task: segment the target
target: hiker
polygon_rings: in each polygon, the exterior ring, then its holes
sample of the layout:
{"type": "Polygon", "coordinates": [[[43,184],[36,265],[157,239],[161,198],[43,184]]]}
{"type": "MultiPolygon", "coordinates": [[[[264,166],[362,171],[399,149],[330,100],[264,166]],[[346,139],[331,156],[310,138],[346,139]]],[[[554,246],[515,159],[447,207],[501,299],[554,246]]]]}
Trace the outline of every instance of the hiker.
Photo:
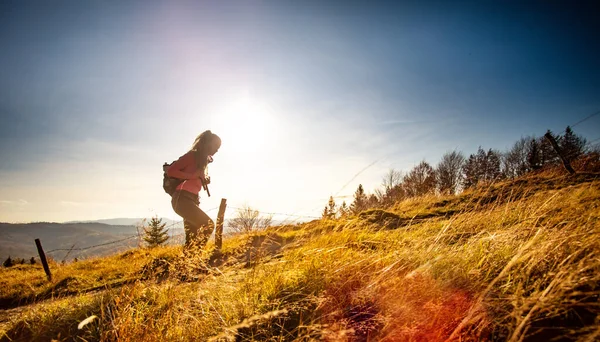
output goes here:
{"type": "Polygon", "coordinates": [[[172,207],[177,214],[182,217],[184,221],[185,238],[185,249],[196,248],[200,249],[204,247],[213,231],[214,227],[214,222],[210,219],[208,215],[199,208],[199,193],[203,186],[210,183],[210,179],[206,174],[207,163],[212,162],[212,156],[217,152],[221,145],[221,139],[209,130],[207,130],[199,135],[195,140],[190,150],[171,165],[167,170],[167,176],[183,180],[176,188],[172,196],[172,207]]]}

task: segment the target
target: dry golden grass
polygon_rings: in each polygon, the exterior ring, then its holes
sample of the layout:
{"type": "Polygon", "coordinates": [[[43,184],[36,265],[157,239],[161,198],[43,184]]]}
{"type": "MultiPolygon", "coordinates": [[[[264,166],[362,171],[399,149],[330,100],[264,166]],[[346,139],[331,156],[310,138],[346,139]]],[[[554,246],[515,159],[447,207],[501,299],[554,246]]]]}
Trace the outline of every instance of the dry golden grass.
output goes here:
{"type": "Polygon", "coordinates": [[[1,340],[144,341],[310,341],[422,341],[469,340],[518,341],[559,339],[593,341],[600,337],[600,181],[593,175],[571,177],[543,174],[491,186],[455,196],[418,198],[398,203],[390,210],[371,210],[348,219],[317,221],[294,226],[276,227],[252,236],[237,236],[224,240],[224,265],[210,268],[210,251],[183,257],[179,247],[136,250],[115,256],[53,267],[56,276],[51,284],[46,281],[42,270],[37,267],[2,269],[0,296],[6,303],[33,302],[31,306],[15,308],[20,313],[0,326],[1,340]],[[98,316],[79,330],[76,325],[91,315],[98,316]]]}

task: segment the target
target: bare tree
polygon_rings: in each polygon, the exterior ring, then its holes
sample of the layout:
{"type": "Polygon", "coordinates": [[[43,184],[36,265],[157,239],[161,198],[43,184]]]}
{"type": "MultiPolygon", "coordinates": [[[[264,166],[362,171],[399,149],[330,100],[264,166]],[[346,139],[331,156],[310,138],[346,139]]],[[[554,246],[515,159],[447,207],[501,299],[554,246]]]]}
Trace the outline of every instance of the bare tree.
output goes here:
{"type": "Polygon", "coordinates": [[[404,192],[401,186],[402,182],[402,173],[392,168],[388,172],[383,178],[382,181],[381,188],[375,190],[375,194],[379,203],[383,206],[388,206],[401,199],[404,197],[404,192]]]}
{"type": "Polygon", "coordinates": [[[435,170],[438,192],[445,194],[453,194],[457,193],[462,182],[462,175],[461,171],[465,161],[464,155],[459,151],[454,151],[450,152],[446,152],[442,157],[435,170]]]}
{"type": "Polygon", "coordinates": [[[234,218],[230,220],[228,224],[229,228],[235,232],[242,233],[247,233],[252,231],[261,230],[266,228],[270,226],[272,222],[272,216],[270,215],[262,216],[258,210],[255,210],[245,204],[243,207],[238,209],[234,218]]]}
{"type": "Polygon", "coordinates": [[[402,173],[392,168],[388,172],[384,177],[382,183],[383,188],[386,192],[389,191],[401,183],[402,179],[402,173]]]}
{"type": "Polygon", "coordinates": [[[434,192],[436,187],[436,182],[434,169],[426,161],[422,161],[409,172],[403,179],[403,184],[402,186],[407,196],[411,197],[423,195],[434,192]]]}
{"type": "Polygon", "coordinates": [[[515,143],[510,150],[502,155],[502,172],[506,178],[513,178],[518,177],[530,171],[531,169],[527,157],[531,155],[531,148],[532,146],[530,142],[535,139],[532,137],[528,136],[526,137],[522,137],[517,141],[515,143]]]}

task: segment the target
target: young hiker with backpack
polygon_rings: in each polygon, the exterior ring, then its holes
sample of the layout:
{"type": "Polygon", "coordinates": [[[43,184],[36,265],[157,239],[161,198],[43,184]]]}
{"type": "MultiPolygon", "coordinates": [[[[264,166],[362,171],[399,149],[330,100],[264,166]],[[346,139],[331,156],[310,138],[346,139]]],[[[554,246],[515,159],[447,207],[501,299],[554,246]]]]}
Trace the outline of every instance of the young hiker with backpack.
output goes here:
{"type": "Polygon", "coordinates": [[[208,192],[208,186],[210,179],[206,174],[207,164],[212,162],[212,157],[219,149],[221,145],[221,139],[215,134],[208,130],[199,135],[195,140],[190,150],[170,165],[166,164],[162,167],[165,172],[163,183],[164,190],[172,196],[172,206],[175,212],[184,219],[185,241],[185,250],[194,247],[201,248],[205,246],[214,228],[214,222],[199,207],[199,191],[204,188],[208,192]]]}

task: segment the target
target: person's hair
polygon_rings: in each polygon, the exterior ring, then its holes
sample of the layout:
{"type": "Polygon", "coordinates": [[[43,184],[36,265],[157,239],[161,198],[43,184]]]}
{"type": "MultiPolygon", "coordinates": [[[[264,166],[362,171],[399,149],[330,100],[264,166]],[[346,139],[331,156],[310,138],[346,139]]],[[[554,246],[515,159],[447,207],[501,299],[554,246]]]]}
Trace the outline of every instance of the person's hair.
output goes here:
{"type": "Polygon", "coordinates": [[[194,142],[190,150],[194,152],[197,167],[204,172],[208,163],[209,149],[210,143],[217,138],[220,144],[220,138],[209,130],[206,130],[197,137],[194,142]]]}

